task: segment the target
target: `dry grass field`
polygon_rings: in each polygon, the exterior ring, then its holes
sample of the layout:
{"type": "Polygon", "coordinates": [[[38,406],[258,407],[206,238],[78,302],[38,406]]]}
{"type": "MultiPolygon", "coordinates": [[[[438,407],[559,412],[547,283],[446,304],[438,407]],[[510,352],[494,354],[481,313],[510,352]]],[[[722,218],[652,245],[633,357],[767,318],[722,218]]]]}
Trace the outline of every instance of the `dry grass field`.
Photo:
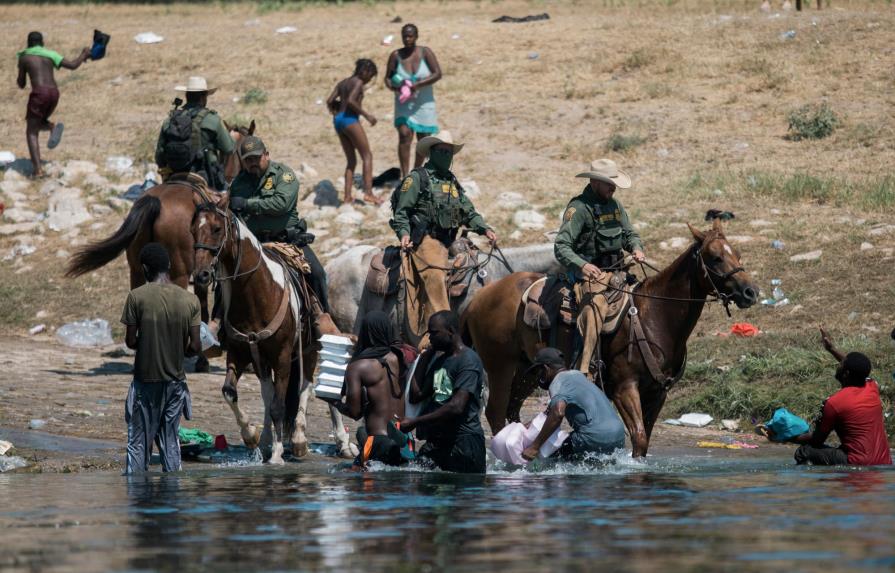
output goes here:
{"type": "MultiPolygon", "coordinates": [[[[658,266],[670,262],[680,250],[673,238],[689,236],[683,223],[701,224],[706,209],[716,207],[737,213],[727,232],[743,253],[743,263],[769,295],[771,278],[781,278],[789,306],[735,311],[731,320],[716,306],[708,307],[691,343],[690,369],[665,413],[697,409],[724,416],[762,417],[778,404],[808,415],[834,387],[831,362],[820,352],[815,328],[823,323],[847,346],[867,351],[891,401],[894,363],[889,332],[895,324],[895,287],[892,279],[895,202],[895,78],[895,15],[889,2],[835,1],[830,9],[763,13],[757,2],[660,2],[591,1],[421,2],[356,3],[268,9],[268,4],[0,6],[3,87],[0,109],[1,147],[26,157],[23,116],[26,94],[15,89],[15,51],[24,47],[27,31],[42,29],[48,46],[73,56],[97,27],[113,35],[108,58],[72,72],[58,72],[63,97],[56,116],[66,122],[65,140],[57,150],[44,153],[49,161],[84,159],[101,165],[110,154],[148,159],[177,84],[190,75],[203,75],[220,88],[210,105],[231,121],[254,119],[274,158],[296,167],[303,161],[333,181],[342,175],[344,160],[323,100],[359,57],[373,58],[383,71],[390,47],[379,45],[384,35],[400,35],[396,16],[420,26],[420,42],[436,51],[446,76],[435,88],[441,124],[467,143],[455,166],[462,179],[474,179],[484,192],[476,203],[509,245],[544,241],[541,230],[513,234],[513,211],[532,207],[548,217],[547,230],[556,227],[566,201],[583,187],[573,176],[589,160],[608,155],[633,176],[634,188],[618,195],[640,226],[649,256],[658,266]],[[839,119],[830,137],[797,141],[788,136],[789,114],[806,104],[827,106],[839,119]],[[734,321],[751,321],[764,332],[754,340],[718,337],[734,321]],[[490,23],[504,13],[518,16],[548,11],[550,21],[522,24],[490,23]],[[161,44],[137,45],[132,36],[150,30],[165,37],[161,44]],[[267,93],[265,103],[234,102],[253,88],[267,93]],[[505,190],[523,194],[528,207],[497,200],[505,190]],[[821,249],[818,261],[790,262],[790,255],[821,249]],[[275,34],[277,27],[296,26],[295,34],[275,34]],[[786,242],[783,251],[770,248],[774,238],[786,242]]],[[[57,251],[109,233],[124,217],[118,211],[75,234],[45,233],[36,254],[0,265],[0,325],[19,334],[40,321],[55,327],[73,319],[100,316],[116,322],[127,288],[124,260],[79,281],[63,280],[57,251]]],[[[396,164],[391,95],[378,77],[364,104],[381,122],[368,130],[377,172],[396,164]]],[[[386,224],[370,210],[370,223],[356,237],[371,244],[392,240],[386,224]]],[[[16,237],[2,237],[0,253],[8,253],[16,237]]],[[[34,193],[34,209],[45,208],[46,198],[34,193]]]]}

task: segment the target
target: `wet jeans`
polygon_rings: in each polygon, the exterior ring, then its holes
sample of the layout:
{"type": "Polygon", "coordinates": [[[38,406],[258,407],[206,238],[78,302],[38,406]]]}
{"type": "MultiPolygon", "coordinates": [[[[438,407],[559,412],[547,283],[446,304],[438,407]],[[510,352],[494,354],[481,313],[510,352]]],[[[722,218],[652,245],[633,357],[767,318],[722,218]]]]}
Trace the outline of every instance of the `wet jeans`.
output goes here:
{"type": "Polygon", "coordinates": [[[829,466],[834,465],[848,465],[848,458],[846,452],[840,448],[828,446],[815,447],[810,445],[802,445],[796,451],[794,455],[795,462],[800,465],[806,465],[804,464],[829,466]]]}
{"type": "Polygon", "coordinates": [[[190,393],[185,380],[153,383],[145,383],[134,380],[130,387],[126,401],[125,420],[128,425],[127,459],[125,473],[126,475],[148,471],[153,441],[158,447],[164,472],[181,470],[180,448],[178,434],[181,414],[188,420],[192,417],[190,393]]]}

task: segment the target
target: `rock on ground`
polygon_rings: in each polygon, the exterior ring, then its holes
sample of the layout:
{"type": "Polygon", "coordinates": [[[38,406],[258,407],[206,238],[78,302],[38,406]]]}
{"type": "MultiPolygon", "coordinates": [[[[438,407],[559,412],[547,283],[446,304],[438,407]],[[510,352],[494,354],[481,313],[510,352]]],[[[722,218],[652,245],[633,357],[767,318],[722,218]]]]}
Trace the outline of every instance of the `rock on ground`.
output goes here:
{"type": "Polygon", "coordinates": [[[77,188],[65,188],[56,193],[50,198],[48,208],[48,218],[47,223],[50,229],[57,231],[67,230],[77,226],[93,218],[88,211],[84,202],[81,198],[81,190],[77,188]]]}
{"type": "Polygon", "coordinates": [[[317,183],[313,190],[314,195],[315,195],[313,203],[314,205],[322,207],[327,206],[336,207],[340,205],[340,201],[339,194],[334,184],[329,180],[324,180],[317,183]]]}
{"type": "Polygon", "coordinates": [[[536,230],[544,228],[546,219],[545,216],[533,210],[520,210],[515,212],[513,218],[513,222],[516,227],[521,229],[536,230]]]}
{"type": "Polygon", "coordinates": [[[790,262],[802,262],[819,260],[821,258],[823,251],[821,250],[816,250],[808,252],[797,254],[790,257],[790,262]]]}
{"type": "Polygon", "coordinates": [[[473,180],[466,180],[460,182],[465,194],[471,199],[478,199],[481,195],[481,191],[477,183],[473,180]]]}

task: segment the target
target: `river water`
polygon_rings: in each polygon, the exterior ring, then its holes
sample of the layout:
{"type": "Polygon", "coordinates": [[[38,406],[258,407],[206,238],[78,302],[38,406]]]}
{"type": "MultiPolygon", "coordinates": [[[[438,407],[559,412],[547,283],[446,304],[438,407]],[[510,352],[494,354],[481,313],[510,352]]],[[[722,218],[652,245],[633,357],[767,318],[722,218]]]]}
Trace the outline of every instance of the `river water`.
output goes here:
{"type": "Polygon", "coordinates": [[[623,457],[603,468],[560,466],[537,473],[489,469],[488,476],[474,477],[419,471],[377,471],[358,475],[321,461],[288,464],[280,469],[263,466],[198,468],[173,475],[152,474],[131,479],[110,473],[0,475],[0,570],[7,571],[368,571],[788,571],[895,570],[895,471],[795,468],[789,459],[677,455],[652,457],[644,464],[623,457]]]}

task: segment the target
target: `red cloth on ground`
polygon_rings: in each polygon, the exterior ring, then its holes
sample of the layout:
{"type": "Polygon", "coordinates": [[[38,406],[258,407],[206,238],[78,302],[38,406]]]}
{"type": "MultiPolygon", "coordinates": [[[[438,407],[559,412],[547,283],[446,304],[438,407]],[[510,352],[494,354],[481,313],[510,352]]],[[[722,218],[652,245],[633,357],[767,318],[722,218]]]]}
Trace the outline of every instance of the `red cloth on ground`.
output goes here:
{"type": "Polygon", "coordinates": [[[60,94],[57,88],[42,86],[35,86],[32,90],[28,100],[26,119],[34,118],[48,120],[58,104],[60,94]]]}
{"type": "Polygon", "coordinates": [[[883,413],[878,386],[876,380],[868,379],[863,387],[845,387],[829,397],[824,406],[818,429],[826,435],[835,430],[847,455],[850,464],[859,465],[891,465],[892,461],[884,425],[883,413]]]}

